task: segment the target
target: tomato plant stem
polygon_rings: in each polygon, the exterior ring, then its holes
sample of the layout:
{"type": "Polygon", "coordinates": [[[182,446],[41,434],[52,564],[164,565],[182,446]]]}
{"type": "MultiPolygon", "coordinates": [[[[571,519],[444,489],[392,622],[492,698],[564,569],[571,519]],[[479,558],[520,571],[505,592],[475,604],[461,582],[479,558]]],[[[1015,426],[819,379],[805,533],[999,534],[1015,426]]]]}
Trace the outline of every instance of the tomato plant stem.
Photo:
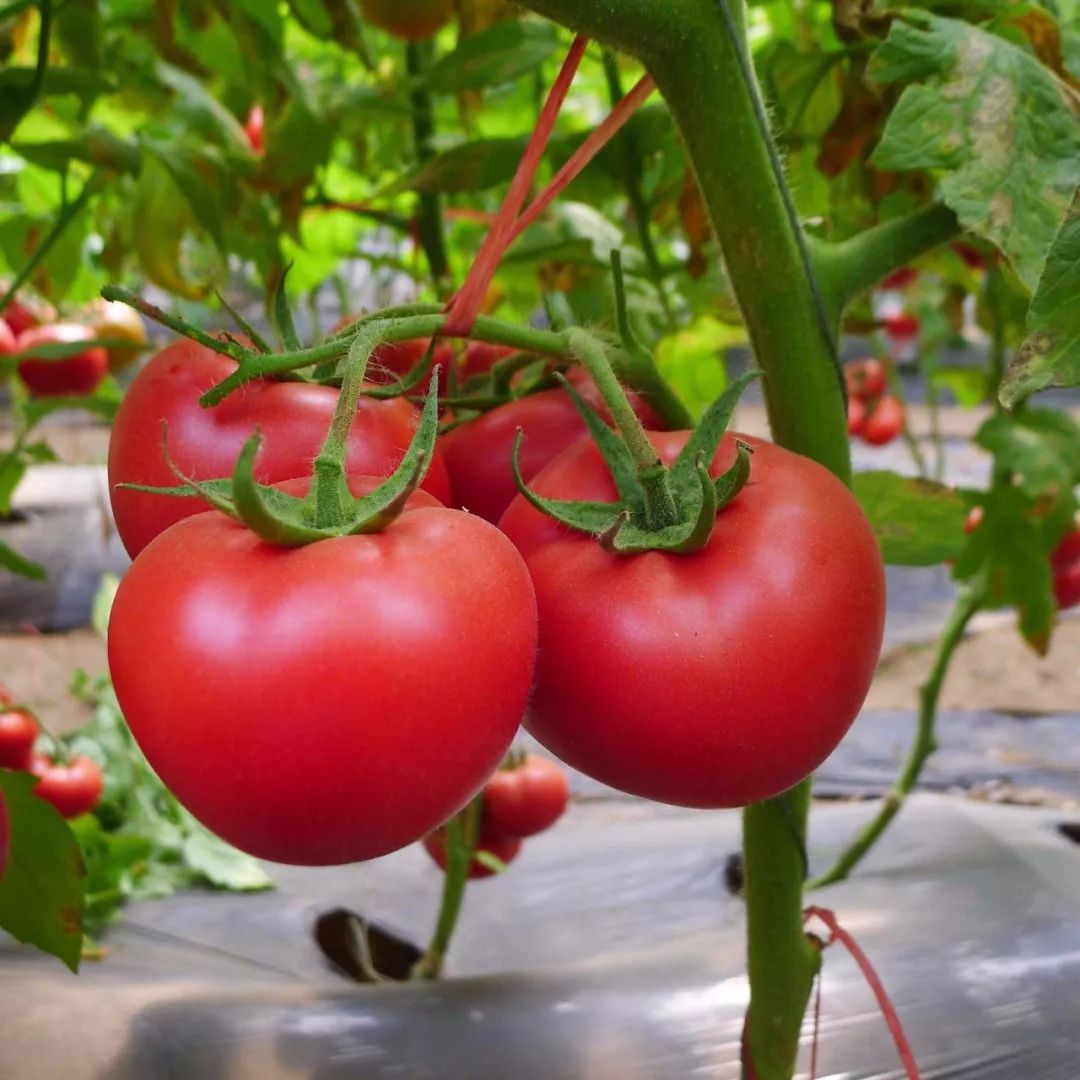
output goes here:
{"type": "Polygon", "coordinates": [[[916,736],[906,761],[893,787],[870,822],[841,854],[830,869],[810,882],[812,888],[828,885],[845,879],[868,852],[898,813],[917,782],[926,761],[936,748],[934,732],[940,696],[951,661],[969,623],[983,604],[985,587],[978,576],[959,593],[939,642],[932,670],[918,692],[920,703],[916,736]]]}
{"type": "MultiPolygon", "coordinates": [[[[409,93],[412,112],[413,135],[417,158],[421,164],[433,157],[432,141],[435,133],[434,116],[431,97],[423,78],[432,58],[433,44],[429,41],[408,41],[406,45],[406,66],[412,84],[409,93]]],[[[418,198],[417,223],[419,236],[437,291],[448,282],[449,269],[440,199],[436,193],[422,192],[418,198]]]]}
{"type": "Polygon", "coordinates": [[[470,869],[478,841],[482,800],[478,797],[446,824],[445,848],[447,862],[438,916],[434,933],[424,954],[413,967],[411,978],[433,980],[439,978],[460,913],[468,883],[470,869]]]}

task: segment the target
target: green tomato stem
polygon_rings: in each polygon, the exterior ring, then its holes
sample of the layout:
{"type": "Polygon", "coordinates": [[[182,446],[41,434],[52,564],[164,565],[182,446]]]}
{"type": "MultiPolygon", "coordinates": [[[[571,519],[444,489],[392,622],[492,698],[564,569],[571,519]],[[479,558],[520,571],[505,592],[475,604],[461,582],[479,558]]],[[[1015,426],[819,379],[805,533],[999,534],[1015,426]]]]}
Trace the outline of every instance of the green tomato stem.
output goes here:
{"type": "Polygon", "coordinates": [[[920,705],[915,740],[900,774],[872,820],[840,855],[831,868],[811,881],[809,888],[823,887],[845,879],[870,850],[899,812],[918,780],[926,761],[937,747],[934,733],[940,696],[951,661],[971,619],[980,610],[986,595],[985,584],[977,577],[960,592],[941,636],[932,669],[919,691],[920,705]]]}
{"type": "Polygon", "coordinates": [[[482,799],[478,796],[462,811],[450,819],[445,826],[446,866],[439,911],[433,936],[424,954],[413,967],[411,979],[435,980],[440,977],[447,952],[459,918],[469,880],[469,872],[478,844],[482,799]]]}

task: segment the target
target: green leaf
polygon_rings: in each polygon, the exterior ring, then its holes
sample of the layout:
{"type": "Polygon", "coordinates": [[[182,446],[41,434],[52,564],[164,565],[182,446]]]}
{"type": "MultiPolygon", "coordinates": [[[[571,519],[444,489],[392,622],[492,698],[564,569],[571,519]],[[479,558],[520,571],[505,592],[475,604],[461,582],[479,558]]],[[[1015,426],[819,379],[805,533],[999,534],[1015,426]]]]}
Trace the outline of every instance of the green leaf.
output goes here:
{"type": "Polygon", "coordinates": [[[1080,384],[1080,188],[1054,239],[1027,315],[1026,338],[1009,367],[999,389],[1000,401],[1009,408],[1033,392],[1048,386],[1075,386],[1080,384]]]}
{"type": "Polygon", "coordinates": [[[455,93],[470,89],[480,89],[512,82],[534,71],[554,54],[558,47],[558,36],[553,24],[534,20],[506,20],[480,32],[464,37],[454,50],[440,58],[427,73],[427,86],[436,93],[455,93]]]}
{"type": "Polygon", "coordinates": [[[1005,252],[1030,291],[1036,288],[1054,235],[1074,196],[1080,168],[1080,126],[1068,88],[1031,54],[990,33],[966,23],[921,12],[911,12],[893,22],[889,36],[874,55],[868,73],[879,82],[914,82],[903,91],[871,161],[879,168],[891,170],[941,170],[941,194],[966,229],[992,241],[1005,252]]]}
{"type": "Polygon", "coordinates": [[[138,147],[134,142],[117,136],[102,128],[89,128],[80,135],[70,139],[33,142],[13,142],[10,148],[28,161],[43,168],[62,172],[72,160],[133,175],[138,173],[141,162],[141,155],[138,147]]]}
{"type": "Polygon", "coordinates": [[[429,160],[382,191],[380,195],[392,195],[407,189],[423,194],[460,194],[486,190],[512,178],[527,141],[522,138],[498,138],[470,141],[437,153],[429,160]]]}
{"type": "Polygon", "coordinates": [[[190,150],[183,146],[158,140],[146,140],[146,149],[163,165],[190,206],[195,218],[208,233],[219,250],[224,253],[227,249],[224,226],[224,216],[219,194],[222,185],[228,182],[218,160],[206,152],[190,150]]]}
{"type": "MultiPolygon", "coordinates": [[[[205,829],[192,818],[188,822],[189,830],[181,845],[181,855],[187,867],[216,887],[233,891],[254,891],[272,888],[274,884],[257,860],[233,847],[205,829]]],[[[184,812],[185,819],[191,817],[184,812]]]]}
{"type": "Polygon", "coordinates": [[[699,415],[724,392],[728,379],[723,357],[727,349],[746,340],[745,328],[724,323],[710,315],[701,315],[691,323],[662,338],[656,348],[656,361],[661,372],[671,383],[694,415],[699,415]]]}
{"type": "Polygon", "coordinates": [[[107,633],[108,621],[119,584],[119,577],[111,573],[105,573],[102,577],[99,587],[92,601],[91,624],[96,632],[104,638],[107,633]]]}
{"type": "Polygon", "coordinates": [[[925,566],[937,565],[957,557],[965,542],[964,522],[967,514],[966,504],[952,488],[929,480],[908,478],[885,470],[855,473],[853,484],[854,492],[877,537],[885,562],[896,565],[925,566]]]}
{"type": "Polygon", "coordinates": [[[7,869],[0,878],[0,927],[21,942],[32,945],[60,959],[74,972],[78,971],[83,935],[85,865],[73,833],[61,815],[49,804],[32,794],[38,780],[30,774],[0,769],[0,796],[6,803],[10,827],[10,849],[7,869]]]}
{"type": "Polygon", "coordinates": [[[81,409],[108,420],[114,419],[122,399],[122,394],[113,377],[108,377],[89,395],[62,395],[30,399],[26,404],[23,412],[25,425],[29,428],[34,426],[47,416],[58,411],[73,409],[81,409]]]}
{"type": "Polygon", "coordinates": [[[46,580],[47,574],[44,567],[26,558],[5,542],[0,539],[0,566],[16,574],[35,580],[46,580]]]}
{"type": "Polygon", "coordinates": [[[990,378],[986,372],[978,368],[956,367],[939,367],[929,373],[929,380],[934,389],[948,389],[953,393],[959,405],[968,409],[986,401],[990,395],[992,390],[990,378]]]}
{"type": "Polygon", "coordinates": [[[995,455],[995,466],[1009,474],[1015,487],[1032,499],[1059,499],[1065,497],[1080,479],[1080,427],[1065,413],[1061,411],[1028,409],[1018,416],[997,415],[985,421],[976,436],[976,443],[995,455]]]}

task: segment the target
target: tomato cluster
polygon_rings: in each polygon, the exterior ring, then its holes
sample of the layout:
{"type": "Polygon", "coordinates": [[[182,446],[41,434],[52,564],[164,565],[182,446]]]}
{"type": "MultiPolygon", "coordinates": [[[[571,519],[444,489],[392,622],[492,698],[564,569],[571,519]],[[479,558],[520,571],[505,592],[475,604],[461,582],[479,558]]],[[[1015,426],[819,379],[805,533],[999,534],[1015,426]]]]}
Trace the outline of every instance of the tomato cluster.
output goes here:
{"type": "Polygon", "coordinates": [[[89,812],[98,804],[104,789],[104,777],[97,763],[82,755],[60,760],[33,751],[40,732],[39,724],[30,712],[15,705],[13,697],[6,687],[0,687],[0,767],[29,772],[40,779],[34,790],[37,796],[52,804],[64,817],[73,818],[89,812]]]}
{"type": "Polygon", "coordinates": [[[848,432],[875,446],[885,445],[896,439],[903,431],[905,420],[905,408],[900,399],[888,393],[888,381],[886,369],[879,360],[867,358],[848,362],[844,371],[848,394],[848,432]]]}
{"type": "Polygon", "coordinates": [[[37,397],[85,395],[96,390],[110,370],[119,371],[131,365],[148,339],[140,316],[125,304],[98,301],[90,304],[71,321],[58,320],[55,310],[48,305],[12,299],[0,314],[0,355],[12,355],[44,346],[86,343],[88,348],[60,358],[30,357],[18,363],[18,375],[31,395],[37,397]],[[108,340],[109,348],[88,343],[95,340],[108,340]]]}
{"type": "MultiPolygon", "coordinates": [[[[480,826],[475,853],[493,856],[499,863],[508,864],[518,856],[525,839],[547,830],[562,816],[568,804],[570,793],[568,776],[556,763],[539,755],[529,753],[524,755],[511,755],[486,783],[481,793],[480,826]]],[[[446,830],[440,829],[423,838],[423,847],[444,872],[448,866],[446,830]]],[[[469,879],[479,879],[492,876],[498,870],[490,862],[474,856],[469,866],[469,879]]]]}

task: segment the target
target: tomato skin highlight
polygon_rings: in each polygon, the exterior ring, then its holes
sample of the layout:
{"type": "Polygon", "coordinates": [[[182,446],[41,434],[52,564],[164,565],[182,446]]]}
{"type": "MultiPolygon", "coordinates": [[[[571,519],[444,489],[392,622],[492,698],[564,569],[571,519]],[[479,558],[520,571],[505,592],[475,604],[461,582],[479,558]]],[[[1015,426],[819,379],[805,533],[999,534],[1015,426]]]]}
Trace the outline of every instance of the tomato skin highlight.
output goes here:
{"type": "Polygon", "coordinates": [[[99,802],[104,789],[104,777],[98,764],[86,756],[76,756],[67,764],[53,761],[44,755],[34,755],[30,764],[30,772],[40,779],[34,790],[36,796],[50,803],[66,818],[74,818],[90,812],[99,802]]]}
{"type": "MultiPolygon", "coordinates": [[[[257,427],[264,439],[255,466],[256,478],[267,484],[309,473],[329,427],[338,396],[334,388],[258,379],[236,391],[214,408],[202,409],[197,397],[235,370],[234,362],[197,343],[181,339],[158,353],[135,377],[114,420],[108,459],[110,495],[118,532],[132,557],[170,525],[209,508],[202,499],[155,495],[116,488],[122,482],[174,487],[179,483],[162,456],[162,419],[168,423],[168,449],[178,468],[199,480],[230,476],[243,445],[257,427]]],[[[417,409],[403,398],[383,402],[361,397],[350,437],[346,468],[349,473],[388,475],[402,459],[420,418],[417,409]]],[[[451,502],[450,486],[441,452],[437,446],[422,487],[444,503],[451,502]]]]}
{"type": "Polygon", "coordinates": [[[905,418],[905,410],[903,404],[894,396],[885,396],[878,401],[864,421],[859,434],[868,444],[878,446],[888,444],[897,438],[903,430],[905,418]]]}
{"type": "MultiPolygon", "coordinates": [[[[863,703],[880,652],[885,614],[885,571],[874,534],[850,491],[822,466],[759,439],[739,436],[755,448],[748,485],[718,516],[709,545],[690,556],[653,552],[624,557],[606,552],[593,538],[567,529],[541,514],[519,496],[499,524],[525,557],[536,588],[540,625],[536,684],[525,726],[545,747],[569,765],[621,791],[666,803],[699,808],[738,807],[782,792],[812,772],[839,743],[863,703]]],[[[534,480],[534,490],[549,497],[612,501],[614,484],[595,446],[581,442],[557,458],[534,480]]],[[[689,435],[679,432],[649,434],[663,461],[671,462],[689,435]]],[[[735,460],[734,436],[726,434],[710,471],[716,476],[735,460]]]]}
{"type": "Polygon", "coordinates": [[[39,732],[39,725],[32,715],[22,710],[7,710],[0,704],[0,742],[0,767],[21,770],[29,769],[34,744],[39,732]]]}
{"type": "Polygon", "coordinates": [[[216,511],[189,518],[163,533],[144,550],[121,581],[109,623],[109,661],[117,696],[136,739],[163,780],[193,815],[229,842],[261,858],[303,865],[340,864],[374,858],[416,841],[446,821],[473,797],[506,753],[521,719],[532,678],[537,632],[533,589],[521,558],[496,528],[468,514],[423,506],[407,511],[380,533],[331,539],[294,549],[273,547],[216,511]]]}
{"type": "MultiPolygon", "coordinates": [[[[518,855],[522,847],[521,839],[510,837],[484,835],[478,839],[477,851],[493,855],[506,865],[512,862],[518,855]]],[[[440,869],[445,872],[448,866],[445,830],[439,830],[424,837],[421,843],[427,853],[440,869]]],[[[494,876],[498,871],[473,857],[469,867],[468,876],[470,880],[484,879],[494,876]]]]}
{"type": "Polygon", "coordinates": [[[569,779],[563,769],[555,761],[529,753],[522,764],[514,768],[497,770],[485,785],[483,793],[482,828],[485,835],[494,837],[525,838],[540,833],[551,827],[564,813],[570,797],[569,779]]]}
{"type": "MultiPolygon", "coordinates": [[[[561,452],[588,434],[587,427],[565,389],[552,389],[528,395],[500,406],[451,430],[442,441],[455,504],[495,524],[518,494],[511,467],[513,447],[519,427],[524,433],[520,456],[521,475],[527,483],[561,452]]],[[[570,379],[581,396],[607,420],[610,416],[597,388],[582,370],[571,371],[570,379]]],[[[651,408],[636,393],[628,392],[628,398],[645,427],[659,428],[663,425],[651,408]]]]}
{"type": "MultiPolygon", "coordinates": [[[[87,394],[92,393],[103,380],[108,372],[108,358],[105,349],[93,345],[80,353],[60,360],[28,359],[18,364],[19,375],[31,394],[38,397],[87,394]]],[[[71,343],[93,339],[93,330],[71,323],[56,323],[51,325],[29,328],[17,338],[17,349],[22,351],[38,345],[53,343],[71,343]]]]}

